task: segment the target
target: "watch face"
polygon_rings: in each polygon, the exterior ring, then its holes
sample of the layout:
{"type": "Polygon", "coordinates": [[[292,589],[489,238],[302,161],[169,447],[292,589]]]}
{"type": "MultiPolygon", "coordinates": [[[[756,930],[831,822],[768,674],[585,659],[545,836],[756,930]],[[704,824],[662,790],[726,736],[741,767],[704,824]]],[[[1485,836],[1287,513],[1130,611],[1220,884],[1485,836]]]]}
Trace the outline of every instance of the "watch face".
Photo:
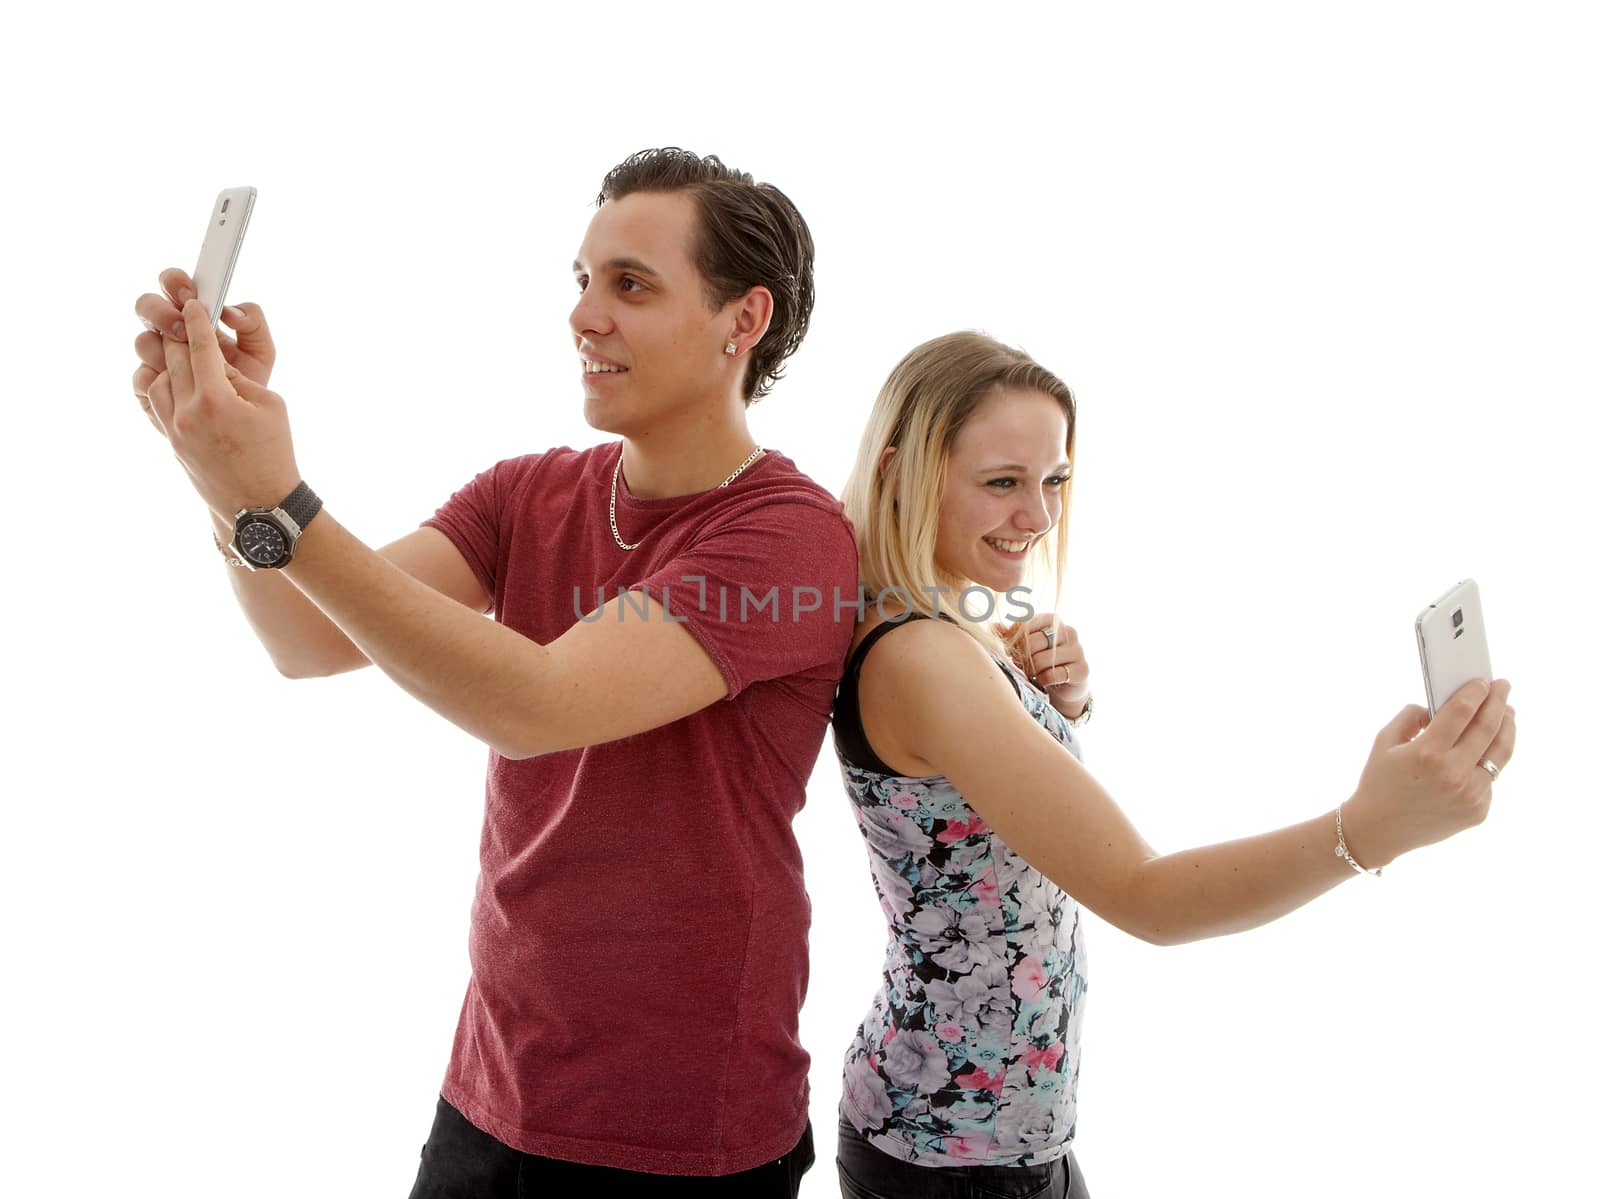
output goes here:
{"type": "Polygon", "coordinates": [[[260,566],[271,566],[283,559],[287,551],[287,544],[284,534],[275,524],[261,520],[254,520],[245,524],[239,529],[237,538],[240,551],[252,562],[260,566]]]}

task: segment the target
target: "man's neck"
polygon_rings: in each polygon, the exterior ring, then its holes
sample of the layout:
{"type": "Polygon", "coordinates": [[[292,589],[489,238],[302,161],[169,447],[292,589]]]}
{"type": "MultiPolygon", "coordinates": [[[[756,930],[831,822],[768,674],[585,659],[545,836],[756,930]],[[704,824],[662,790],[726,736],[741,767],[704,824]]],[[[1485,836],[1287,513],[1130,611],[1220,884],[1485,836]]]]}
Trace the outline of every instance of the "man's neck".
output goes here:
{"type": "Polygon", "coordinates": [[[758,446],[749,433],[741,406],[736,415],[717,413],[717,419],[702,419],[675,425],[659,426],[625,435],[622,459],[622,475],[629,493],[640,499],[667,498],[715,489],[745,462],[758,446]]]}

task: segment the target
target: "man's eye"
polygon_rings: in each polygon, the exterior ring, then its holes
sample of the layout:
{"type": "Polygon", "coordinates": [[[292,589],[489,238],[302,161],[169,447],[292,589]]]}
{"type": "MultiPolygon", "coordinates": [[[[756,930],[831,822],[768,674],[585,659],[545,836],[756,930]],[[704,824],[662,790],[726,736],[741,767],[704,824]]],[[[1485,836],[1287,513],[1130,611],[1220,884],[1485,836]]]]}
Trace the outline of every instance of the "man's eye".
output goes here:
{"type": "Polygon", "coordinates": [[[588,276],[577,276],[575,280],[577,287],[580,292],[586,289],[588,281],[588,276]]]}
{"type": "Polygon", "coordinates": [[[623,276],[620,285],[624,291],[639,291],[643,290],[642,285],[635,279],[629,276],[623,276]]]}

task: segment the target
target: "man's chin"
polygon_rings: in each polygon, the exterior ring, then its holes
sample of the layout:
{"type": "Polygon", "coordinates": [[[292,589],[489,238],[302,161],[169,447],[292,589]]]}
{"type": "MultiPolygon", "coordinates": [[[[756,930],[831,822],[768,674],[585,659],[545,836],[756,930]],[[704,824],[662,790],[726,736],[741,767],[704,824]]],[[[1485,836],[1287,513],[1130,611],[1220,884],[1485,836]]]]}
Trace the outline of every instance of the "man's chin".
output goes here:
{"type": "Polygon", "coordinates": [[[625,436],[632,425],[619,405],[592,395],[584,395],[584,418],[591,427],[599,431],[619,436],[625,436]]]}

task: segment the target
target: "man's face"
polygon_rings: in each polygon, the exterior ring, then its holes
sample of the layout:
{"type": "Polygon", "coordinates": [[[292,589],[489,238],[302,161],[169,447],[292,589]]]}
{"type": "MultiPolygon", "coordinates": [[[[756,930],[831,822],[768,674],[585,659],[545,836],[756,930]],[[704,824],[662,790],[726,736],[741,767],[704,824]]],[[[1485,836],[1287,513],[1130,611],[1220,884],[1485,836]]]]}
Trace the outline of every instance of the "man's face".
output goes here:
{"type": "Polygon", "coordinates": [[[690,257],[698,222],[694,200],[685,192],[641,192],[605,203],[594,215],[573,266],[580,295],[569,321],[582,362],[586,420],[591,426],[609,432],[634,435],[660,417],[680,411],[724,390],[736,379],[737,364],[722,351],[734,330],[733,303],[721,311],[708,308],[704,279],[690,257]]]}

